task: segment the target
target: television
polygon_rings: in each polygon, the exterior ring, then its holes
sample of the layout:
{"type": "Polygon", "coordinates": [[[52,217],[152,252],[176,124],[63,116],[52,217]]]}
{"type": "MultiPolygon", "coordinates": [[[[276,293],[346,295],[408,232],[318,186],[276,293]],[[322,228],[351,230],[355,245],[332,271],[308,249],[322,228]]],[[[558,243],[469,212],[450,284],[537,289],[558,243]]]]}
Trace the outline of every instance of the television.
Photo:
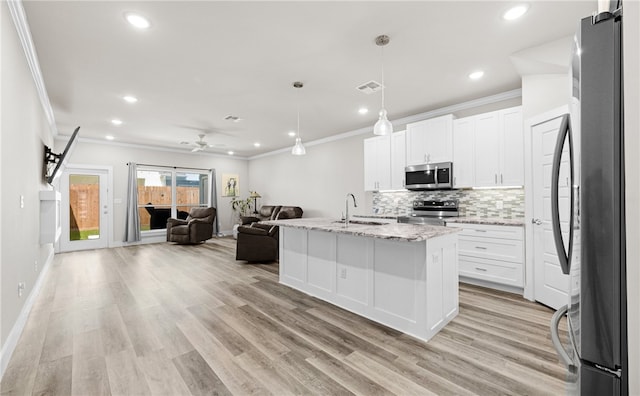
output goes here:
{"type": "Polygon", "coordinates": [[[61,154],[55,154],[49,147],[45,145],[44,162],[44,178],[49,184],[53,185],[63,172],[66,164],[71,153],[75,146],[77,140],[77,136],[80,128],[79,125],[74,131],[65,148],[61,154]]]}

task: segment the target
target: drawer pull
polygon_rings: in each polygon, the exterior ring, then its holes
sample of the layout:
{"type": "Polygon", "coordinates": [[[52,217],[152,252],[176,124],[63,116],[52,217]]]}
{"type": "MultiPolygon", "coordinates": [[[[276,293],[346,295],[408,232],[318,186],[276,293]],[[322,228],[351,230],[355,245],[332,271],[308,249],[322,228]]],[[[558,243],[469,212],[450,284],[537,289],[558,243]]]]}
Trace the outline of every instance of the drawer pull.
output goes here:
{"type": "Polygon", "coordinates": [[[484,230],[477,229],[474,231],[479,232],[486,232],[488,231],[484,230]]]}
{"type": "Polygon", "coordinates": [[[474,268],[478,271],[486,272],[487,270],[488,269],[477,267],[474,268]]]}
{"type": "Polygon", "coordinates": [[[477,246],[474,248],[482,250],[486,250],[488,248],[485,247],[477,246]]]}

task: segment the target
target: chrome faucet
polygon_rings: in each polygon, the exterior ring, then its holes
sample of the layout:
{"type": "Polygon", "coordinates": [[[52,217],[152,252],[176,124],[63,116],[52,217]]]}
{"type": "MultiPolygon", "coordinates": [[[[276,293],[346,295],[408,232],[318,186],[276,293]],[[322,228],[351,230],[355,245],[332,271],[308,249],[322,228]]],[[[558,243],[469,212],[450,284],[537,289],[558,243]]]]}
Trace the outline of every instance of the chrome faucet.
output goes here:
{"type": "Polygon", "coordinates": [[[353,204],[354,208],[357,207],[356,199],[354,195],[352,193],[348,193],[346,196],[345,207],[346,216],[345,217],[345,227],[348,227],[349,221],[349,197],[351,196],[353,199],[353,204]]]}

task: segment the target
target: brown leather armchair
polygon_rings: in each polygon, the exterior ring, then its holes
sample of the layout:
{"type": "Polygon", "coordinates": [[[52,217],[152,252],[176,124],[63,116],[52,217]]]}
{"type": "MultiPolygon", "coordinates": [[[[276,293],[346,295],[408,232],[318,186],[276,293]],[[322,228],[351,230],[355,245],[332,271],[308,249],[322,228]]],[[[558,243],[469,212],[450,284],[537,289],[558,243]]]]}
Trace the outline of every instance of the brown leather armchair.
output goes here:
{"type": "Polygon", "coordinates": [[[243,260],[251,262],[266,262],[278,260],[279,250],[279,227],[267,225],[259,223],[254,223],[250,225],[245,225],[238,227],[238,233],[236,255],[236,260],[243,260]]]}
{"type": "MultiPolygon", "coordinates": [[[[236,260],[243,260],[251,262],[268,262],[278,260],[279,256],[279,227],[254,222],[250,225],[243,225],[238,228],[238,232],[236,252],[236,260]]],[[[275,220],[299,218],[302,217],[303,211],[300,207],[288,206],[277,207],[277,212],[273,211],[271,215],[271,219],[275,220]]],[[[262,213],[262,207],[260,212],[262,213]]]]}
{"type": "Polygon", "coordinates": [[[167,241],[174,242],[181,244],[193,244],[205,241],[213,237],[213,224],[216,214],[216,208],[210,207],[208,208],[191,208],[189,215],[185,220],[170,218],[167,221],[167,241]]]}

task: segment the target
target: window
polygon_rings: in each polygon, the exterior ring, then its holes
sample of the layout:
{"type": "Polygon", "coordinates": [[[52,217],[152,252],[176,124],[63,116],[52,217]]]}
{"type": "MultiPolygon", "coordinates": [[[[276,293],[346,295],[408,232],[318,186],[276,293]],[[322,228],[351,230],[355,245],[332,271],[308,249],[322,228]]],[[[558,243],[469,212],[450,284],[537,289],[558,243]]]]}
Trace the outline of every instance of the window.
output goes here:
{"type": "Polygon", "coordinates": [[[145,167],[139,167],[137,172],[138,190],[138,211],[140,218],[140,231],[147,231],[166,228],[167,219],[171,217],[185,219],[192,207],[209,207],[209,178],[208,171],[191,170],[187,171],[170,169],[156,169],[145,167]]]}

